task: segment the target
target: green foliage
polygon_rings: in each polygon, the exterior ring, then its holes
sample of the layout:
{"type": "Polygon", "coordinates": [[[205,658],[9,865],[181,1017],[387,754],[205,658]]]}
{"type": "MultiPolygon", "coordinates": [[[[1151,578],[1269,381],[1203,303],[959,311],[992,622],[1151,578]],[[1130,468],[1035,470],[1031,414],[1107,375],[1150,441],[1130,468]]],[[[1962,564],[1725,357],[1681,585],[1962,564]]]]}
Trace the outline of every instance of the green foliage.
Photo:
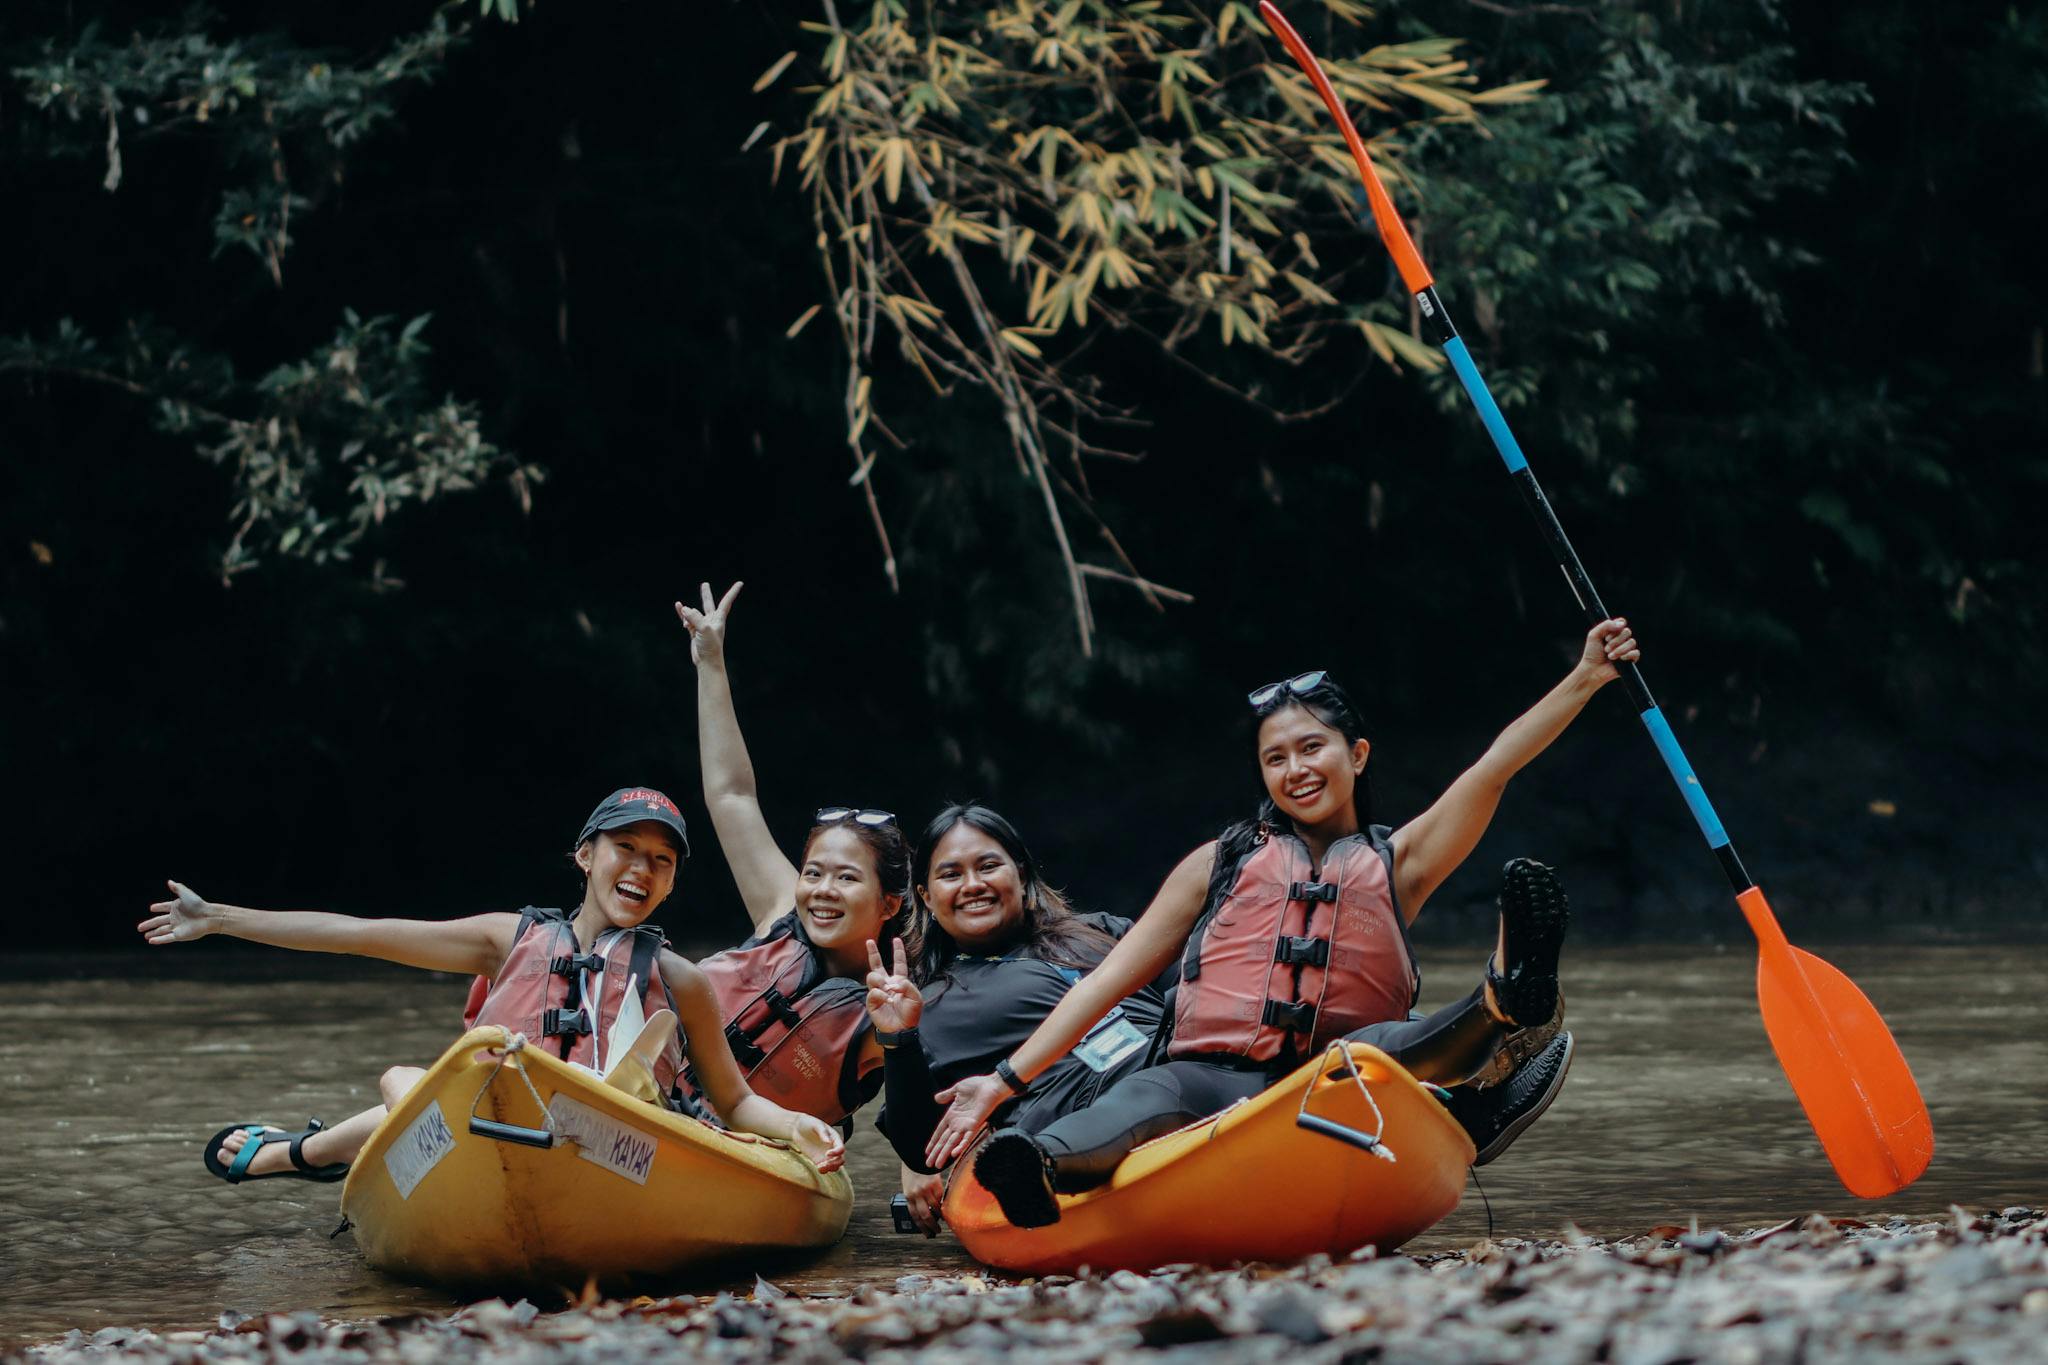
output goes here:
{"type": "MultiPolygon", "coordinates": [[[[1083,654],[1094,646],[1089,581],[1116,579],[1159,601],[1094,508],[1084,464],[1098,427],[1129,416],[1103,393],[1082,355],[1099,327],[1146,337],[1213,383],[1249,395],[1262,361],[1304,366],[1336,338],[1361,339],[1386,364],[1435,369],[1441,359],[1377,310],[1342,303],[1348,271],[1318,254],[1353,232],[1353,168],[1311,87],[1243,2],[1210,7],[1156,0],[1023,0],[997,7],[872,3],[845,17],[827,0],[811,34],[803,128],[771,144],[776,173],[792,166],[811,204],[830,306],[849,365],[845,402],[848,445],[886,553],[889,545],[870,476],[882,449],[900,444],[876,394],[878,333],[908,365],[880,377],[946,394],[961,386],[993,397],[1026,497],[1040,505],[1063,562],[1083,654]],[[1107,563],[1076,551],[1068,517],[1097,532],[1107,563]],[[1197,347],[1251,350],[1256,360],[1194,358],[1197,347]]],[[[1480,90],[1449,37],[1377,43],[1328,62],[1336,86],[1370,111],[1380,154],[1394,157],[1393,135],[1427,121],[1474,126],[1480,110],[1528,101],[1541,79],[1480,90]]],[[[1328,22],[1349,36],[1370,12],[1348,0],[1325,0],[1328,22]]],[[[791,52],[764,72],[761,87],[780,79],[801,56],[791,52]]]]}
{"type": "MultiPolygon", "coordinates": [[[[131,317],[115,342],[103,345],[66,317],[47,336],[0,339],[0,371],[53,375],[110,386],[153,403],[158,429],[191,440],[197,453],[230,472],[236,499],[221,566],[226,579],[276,554],[322,564],[350,560],[368,533],[400,508],[497,480],[509,481],[523,509],[540,474],[484,437],[477,404],[429,394],[424,314],[404,326],[347,312],[332,341],[247,383],[238,379],[227,357],[154,323],[131,317]]],[[[420,32],[403,35],[375,55],[355,58],[303,48],[275,36],[213,37],[214,15],[201,8],[158,30],[114,40],[89,23],[74,38],[45,38],[8,65],[23,101],[45,116],[30,128],[47,156],[104,159],[103,189],[116,194],[125,179],[124,145],[183,139],[206,148],[227,182],[212,221],[213,255],[236,248],[259,260],[280,290],[294,225],[345,179],[350,157],[397,117],[404,94],[436,77],[465,36],[437,13],[420,32]]]]}
{"type": "MultiPolygon", "coordinates": [[[[270,554],[323,564],[350,560],[368,533],[396,510],[495,481],[507,482],[525,511],[542,472],[494,446],[483,434],[476,404],[432,395],[426,377],[425,314],[399,328],[393,318],[361,319],[350,311],[332,340],[302,359],[278,366],[251,383],[238,382],[225,358],[199,352],[161,328],[132,324],[116,347],[103,346],[66,319],[49,338],[0,338],[0,371],[57,375],[115,387],[153,401],[157,429],[191,441],[198,454],[229,471],[236,494],[232,534],[221,556],[223,579],[248,570],[270,554]]],[[[373,574],[387,585],[380,563],[373,574]]]]}
{"type": "Polygon", "coordinates": [[[462,37],[437,12],[423,31],[403,36],[378,57],[354,62],[271,38],[215,39],[202,30],[215,21],[208,11],[198,8],[159,32],[113,40],[89,23],[74,40],[44,39],[31,59],[13,66],[10,72],[28,105],[51,116],[43,125],[51,154],[105,157],[105,189],[117,191],[124,174],[122,142],[202,135],[217,144],[219,158],[243,180],[227,189],[215,217],[215,240],[221,248],[239,246],[261,260],[279,285],[292,214],[309,210],[325,188],[342,180],[345,153],[394,118],[405,89],[432,80],[462,37]]]}

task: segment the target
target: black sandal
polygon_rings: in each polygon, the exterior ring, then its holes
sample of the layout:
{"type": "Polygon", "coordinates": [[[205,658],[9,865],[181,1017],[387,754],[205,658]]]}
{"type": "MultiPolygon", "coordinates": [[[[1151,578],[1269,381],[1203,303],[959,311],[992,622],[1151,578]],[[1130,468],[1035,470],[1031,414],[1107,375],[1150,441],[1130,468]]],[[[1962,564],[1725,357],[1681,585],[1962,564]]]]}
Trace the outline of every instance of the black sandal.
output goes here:
{"type": "Polygon", "coordinates": [[[350,1170],[349,1162],[315,1166],[305,1159],[302,1148],[305,1140],[325,1127],[317,1118],[312,1118],[305,1129],[291,1134],[261,1123],[234,1124],[222,1129],[210,1139],[203,1150],[203,1161],[208,1171],[231,1184],[254,1180],[281,1177],[331,1183],[344,1179],[350,1170]],[[262,1147],[285,1142],[290,1143],[288,1155],[293,1168],[254,1175],[248,1174],[248,1168],[262,1147]],[[222,1163],[216,1154],[227,1137],[238,1131],[251,1135],[230,1163],[222,1163]]]}
{"type": "Polygon", "coordinates": [[[1516,858],[1505,864],[1499,906],[1503,928],[1505,971],[1497,973],[1490,961],[1485,976],[1499,1010],[1514,1026],[1538,1026],[1553,1017],[1558,1001],[1558,960],[1570,919],[1568,899],[1553,870],[1531,858],[1516,858]]]}
{"type": "Polygon", "coordinates": [[[975,1158],[974,1173],[977,1180],[990,1192],[1011,1224],[1021,1228],[1047,1227],[1059,1221],[1060,1212],[1053,1188],[1050,1157],[1038,1142],[1017,1129],[994,1133],[975,1158]]]}

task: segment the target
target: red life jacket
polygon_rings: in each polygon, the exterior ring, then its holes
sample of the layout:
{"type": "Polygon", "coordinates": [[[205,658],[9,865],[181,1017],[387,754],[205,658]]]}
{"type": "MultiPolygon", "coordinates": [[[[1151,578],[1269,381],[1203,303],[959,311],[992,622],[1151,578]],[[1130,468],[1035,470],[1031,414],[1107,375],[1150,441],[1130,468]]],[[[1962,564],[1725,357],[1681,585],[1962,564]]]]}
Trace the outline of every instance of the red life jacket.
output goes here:
{"type": "MultiPolygon", "coordinates": [[[[792,924],[790,931],[750,945],[721,952],[698,962],[717,998],[728,1044],[751,1088],[784,1106],[838,1124],[863,1103],[860,1034],[867,1021],[864,982],[825,976],[825,965],[792,924]]],[[[696,1092],[695,1077],[686,1073],[685,1083],[696,1092]]]]}
{"type": "Polygon", "coordinates": [[[1370,1024],[1405,1016],[1419,993],[1419,976],[1392,886],[1392,852],[1383,826],[1332,843],[1316,881],[1306,845],[1294,834],[1269,834],[1240,862],[1228,891],[1206,905],[1186,946],[1169,1057],[1233,1054],[1257,1063],[1310,1055],[1338,1037],[1370,1024]]]}
{"type": "MultiPolygon", "coordinates": [[[[519,1033],[563,1058],[597,1070],[612,1060],[598,1053],[617,1017],[629,979],[639,981],[642,1011],[648,1016],[676,1006],[660,973],[659,955],[666,942],[660,930],[648,925],[600,932],[588,954],[580,954],[568,913],[529,907],[522,910],[513,946],[494,978],[475,978],[464,1016],[465,1028],[497,1024],[519,1033]]],[[[663,1095],[673,1095],[683,1066],[681,1031],[666,1041],[651,1070],[663,1095]]]]}

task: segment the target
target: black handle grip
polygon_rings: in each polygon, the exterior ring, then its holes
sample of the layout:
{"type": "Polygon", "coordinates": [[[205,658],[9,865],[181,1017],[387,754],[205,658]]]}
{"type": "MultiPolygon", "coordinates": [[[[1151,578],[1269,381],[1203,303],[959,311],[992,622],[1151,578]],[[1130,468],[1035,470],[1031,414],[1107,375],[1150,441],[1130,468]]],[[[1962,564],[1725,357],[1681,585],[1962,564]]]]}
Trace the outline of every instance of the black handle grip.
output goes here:
{"type": "Polygon", "coordinates": [[[1303,1113],[1296,1115],[1296,1123],[1298,1127],[1344,1142],[1369,1152],[1377,1152],[1382,1146],[1379,1138],[1335,1121],[1314,1114],[1303,1113]]]}
{"type": "Polygon", "coordinates": [[[519,1126],[472,1116],[469,1121],[469,1131],[473,1134],[501,1141],[544,1149],[551,1149],[556,1144],[556,1134],[548,1130],[519,1126]]]}

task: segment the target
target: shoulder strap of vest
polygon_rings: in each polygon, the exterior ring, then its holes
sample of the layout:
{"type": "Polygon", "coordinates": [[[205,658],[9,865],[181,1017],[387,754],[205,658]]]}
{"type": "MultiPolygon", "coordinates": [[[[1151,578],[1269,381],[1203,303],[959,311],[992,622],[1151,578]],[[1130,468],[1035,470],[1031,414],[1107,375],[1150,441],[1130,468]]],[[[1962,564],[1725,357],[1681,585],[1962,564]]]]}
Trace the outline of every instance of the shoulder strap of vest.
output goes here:
{"type": "MultiPolygon", "coordinates": [[[[1235,859],[1227,869],[1213,869],[1207,891],[1207,897],[1191,931],[1183,954],[1181,980],[1190,981],[1199,977],[1202,945],[1211,921],[1241,876],[1245,864],[1263,848],[1272,836],[1262,833],[1252,840],[1242,855],[1235,859]]],[[[1222,850],[1220,840],[1216,850],[1220,857],[1222,850]]]]}
{"type": "Polygon", "coordinates": [[[1390,826],[1372,824],[1366,831],[1375,851],[1383,859],[1388,880],[1388,896],[1411,970],[1412,982],[1410,1008],[1413,1009],[1420,996],[1420,966],[1414,950],[1407,916],[1401,907],[1395,875],[1395,860],[1391,837],[1393,832],[1390,826]]]}

